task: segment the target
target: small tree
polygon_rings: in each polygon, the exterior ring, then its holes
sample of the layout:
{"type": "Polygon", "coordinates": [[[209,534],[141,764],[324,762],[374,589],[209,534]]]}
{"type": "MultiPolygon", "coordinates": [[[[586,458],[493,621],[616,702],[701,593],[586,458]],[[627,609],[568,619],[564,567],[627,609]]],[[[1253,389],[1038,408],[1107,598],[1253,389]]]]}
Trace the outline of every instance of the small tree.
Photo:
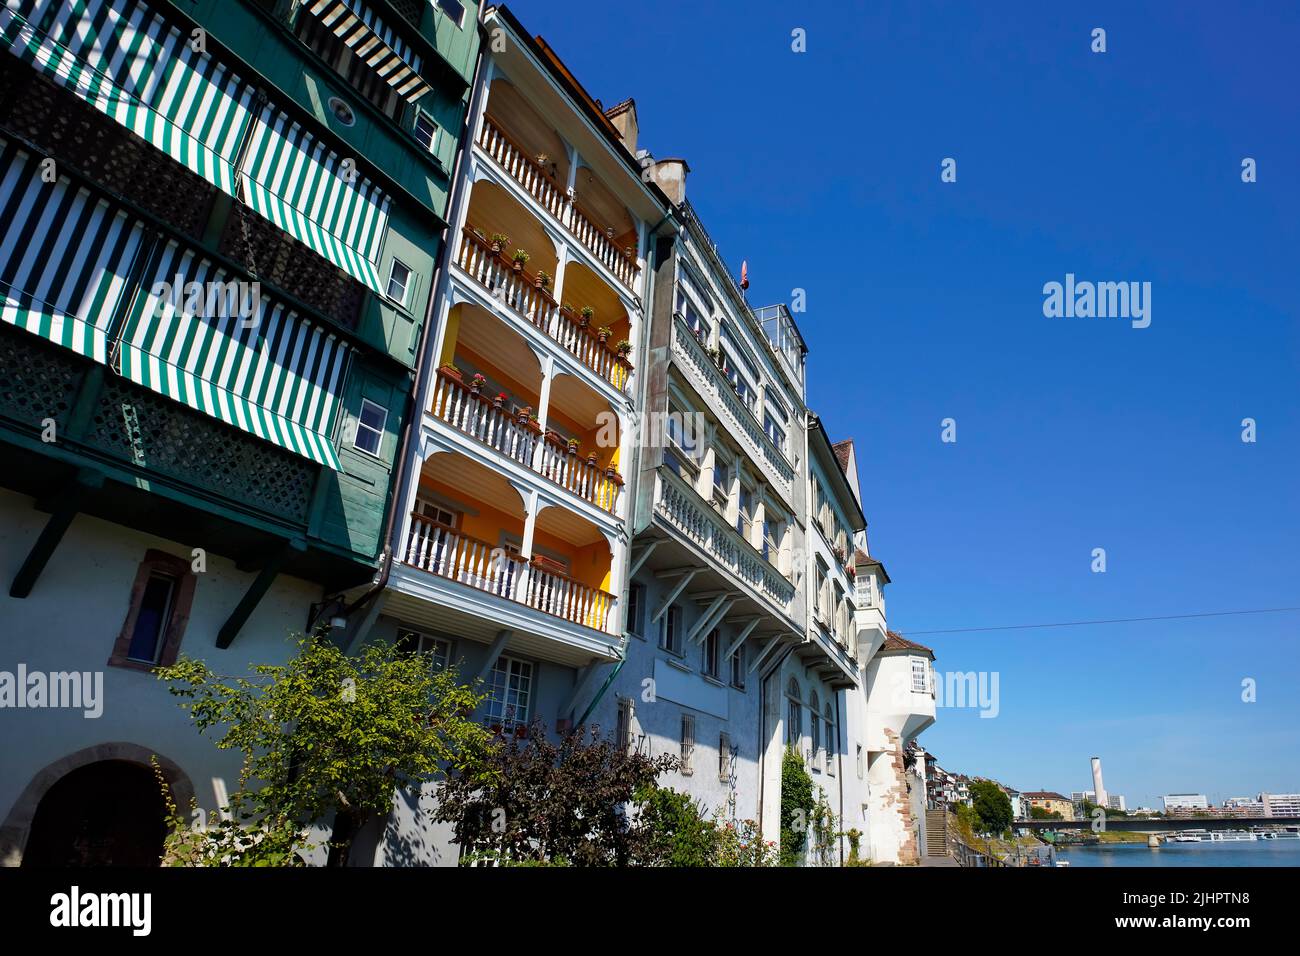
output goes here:
{"type": "Polygon", "coordinates": [[[500,739],[486,762],[454,769],[439,789],[439,802],[434,819],[450,823],[467,862],[483,859],[512,863],[562,860],[574,865],[626,865],[655,860],[655,848],[647,827],[636,823],[636,794],[648,792],[660,774],[676,768],[678,759],[668,754],[655,757],[630,752],[622,743],[600,737],[598,728],[572,730],[555,743],[547,737],[541,720],[534,720],[525,738],[500,739]]]}
{"type": "Polygon", "coordinates": [[[638,808],[637,825],[645,830],[645,862],[674,867],[705,867],[718,865],[719,833],[716,824],[706,816],[703,807],[688,795],[665,787],[650,785],[639,790],[635,796],[638,808]]]}
{"type": "Polygon", "coordinates": [[[813,793],[813,782],[799,753],[792,747],[788,747],[783,756],[780,816],[780,839],[779,858],[781,866],[797,866],[805,849],[808,831],[816,805],[813,793]]]}
{"type": "Polygon", "coordinates": [[[994,782],[985,780],[975,782],[971,787],[971,794],[974,808],[978,817],[981,833],[1001,833],[1009,828],[1013,819],[1013,814],[1010,799],[994,782]]]}
{"type": "Polygon", "coordinates": [[[287,821],[301,828],[334,818],[329,864],[345,866],[354,835],[370,817],[388,815],[396,790],[417,793],[422,785],[442,777],[445,768],[458,771],[477,765],[488,749],[491,735],[469,717],[483,696],[458,682],[454,668],[433,672],[428,655],[401,655],[391,643],[368,645],[359,656],[349,657],[329,642],[300,638],[297,654],[284,665],[257,665],[251,668],[257,679],[230,678],[214,673],[205,662],[186,658],[158,672],[201,732],[218,734],[217,748],[242,750],[244,759],[239,788],[230,803],[244,818],[265,818],[279,834],[287,821]]]}

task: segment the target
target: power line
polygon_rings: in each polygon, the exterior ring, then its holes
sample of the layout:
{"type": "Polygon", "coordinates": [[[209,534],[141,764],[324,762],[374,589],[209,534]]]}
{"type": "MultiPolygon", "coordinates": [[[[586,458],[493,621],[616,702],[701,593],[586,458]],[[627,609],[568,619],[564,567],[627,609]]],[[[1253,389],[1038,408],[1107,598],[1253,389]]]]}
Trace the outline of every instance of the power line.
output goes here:
{"type": "Polygon", "coordinates": [[[912,636],[955,633],[999,631],[1128,623],[1159,621],[1253,614],[1291,612],[1300,611],[1300,607],[1281,607],[1281,608],[1241,610],[1116,619],[1107,619],[985,627],[961,628],[915,631],[908,631],[907,634],[912,636]]]}

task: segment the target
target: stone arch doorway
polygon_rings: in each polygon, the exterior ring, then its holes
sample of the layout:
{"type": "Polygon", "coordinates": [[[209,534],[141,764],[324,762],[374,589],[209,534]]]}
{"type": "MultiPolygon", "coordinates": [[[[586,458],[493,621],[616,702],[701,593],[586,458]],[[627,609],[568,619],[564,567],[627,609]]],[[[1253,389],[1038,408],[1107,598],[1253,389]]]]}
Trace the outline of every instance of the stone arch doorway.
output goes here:
{"type": "Polygon", "coordinates": [[[0,865],[96,867],[158,865],[166,832],[165,803],[149,760],[156,759],[178,807],[188,808],[195,792],[189,780],[175,763],[135,744],[115,743],[90,747],[60,759],[37,774],[21,794],[0,829],[0,865]]]}

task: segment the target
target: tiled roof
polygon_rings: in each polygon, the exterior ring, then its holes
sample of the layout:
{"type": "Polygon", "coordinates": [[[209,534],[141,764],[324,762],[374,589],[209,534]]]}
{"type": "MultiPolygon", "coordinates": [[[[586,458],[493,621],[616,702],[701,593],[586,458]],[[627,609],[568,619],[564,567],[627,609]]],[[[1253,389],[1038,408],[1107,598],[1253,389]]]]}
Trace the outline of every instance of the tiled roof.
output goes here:
{"type": "Polygon", "coordinates": [[[882,646],[882,650],[918,650],[926,652],[933,656],[933,649],[907,639],[892,630],[887,632],[886,638],[882,646]]]}
{"type": "Polygon", "coordinates": [[[852,438],[832,444],[832,449],[839,464],[842,470],[847,474],[849,466],[850,456],[854,446],[852,438]]]}
{"type": "Polygon", "coordinates": [[[874,566],[878,567],[885,583],[892,583],[886,570],[882,562],[871,556],[860,548],[855,550],[853,558],[853,562],[854,568],[874,566]]]}
{"type": "Polygon", "coordinates": [[[1024,792],[1020,795],[1030,800],[1037,799],[1055,800],[1065,802],[1070,802],[1068,798],[1059,793],[1048,791],[1034,791],[1032,792],[1024,792]]]}

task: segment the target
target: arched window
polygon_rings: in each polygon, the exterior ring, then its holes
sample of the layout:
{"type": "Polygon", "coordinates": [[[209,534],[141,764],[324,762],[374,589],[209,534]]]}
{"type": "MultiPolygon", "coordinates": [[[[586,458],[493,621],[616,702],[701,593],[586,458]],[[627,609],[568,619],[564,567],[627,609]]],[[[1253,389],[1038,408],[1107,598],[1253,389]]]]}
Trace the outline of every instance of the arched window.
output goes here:
{"type": "Polygon", "coordinates": [[[786,741],[788,746],[800,748],[802,737],[802,708],[799,684],[792,677],[787,687],[788,709],[786,741]]]}
{"type": "Polygon", "coordinates": [[[811,748],[814,759],[821,748],[821,742],[819,708],[819,697],[814,689],[810,694],[811,748]]]}

